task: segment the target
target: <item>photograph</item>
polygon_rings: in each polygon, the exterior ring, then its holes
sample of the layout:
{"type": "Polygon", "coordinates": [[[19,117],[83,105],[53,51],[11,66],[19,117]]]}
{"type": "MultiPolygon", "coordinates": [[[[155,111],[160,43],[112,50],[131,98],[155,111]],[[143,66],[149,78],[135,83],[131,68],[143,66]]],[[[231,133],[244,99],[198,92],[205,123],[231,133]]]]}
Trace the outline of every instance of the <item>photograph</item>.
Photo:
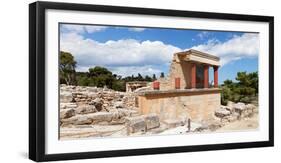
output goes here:
{"type": "Polygon", "coordinates": [[[231,31],[157,27],[111,25],[96,24],[93,20],[93,24],[62,22],[58,23],[59,36],[57,57],[59,62],[58,71],[59,126],[59,140],[93,139],[102,138],[175,135],[186,134],[204,134],[234,132],[246,132],[259,130],[259,72],[260,36],[258,32],[231,31]]]}
{"type": "Polygon", "coordinates": [[[140,7],[73,3],[47,2],[33,2],[29,6],[29,159],[36,161],[51,161],[143,155],[234,149],[266,147],[274,147],[274,16],[241,14],[228,12],[224,13],[186,10],[165,9],[151,6],[151,8],[140,7]]]}

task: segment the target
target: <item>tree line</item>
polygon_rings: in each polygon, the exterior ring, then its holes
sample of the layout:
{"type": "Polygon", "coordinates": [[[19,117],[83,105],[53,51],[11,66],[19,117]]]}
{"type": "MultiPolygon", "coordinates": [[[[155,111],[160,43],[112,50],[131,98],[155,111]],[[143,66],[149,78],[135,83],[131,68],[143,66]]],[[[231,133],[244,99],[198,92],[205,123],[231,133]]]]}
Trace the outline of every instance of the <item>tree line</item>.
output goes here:
{"type": "Polygon", "coordinates": [[[235,82],[231,80],[225,80],[223,84],[220,86],[222,89],[221,99],[221,103],[224,105],[227,104],[228,101],[239,102],[249,103],[253,101],[257,101],[258,89],[258,72],[246,73],[248,72],[238,72],[236,78],[236,82],[235,82]]]}

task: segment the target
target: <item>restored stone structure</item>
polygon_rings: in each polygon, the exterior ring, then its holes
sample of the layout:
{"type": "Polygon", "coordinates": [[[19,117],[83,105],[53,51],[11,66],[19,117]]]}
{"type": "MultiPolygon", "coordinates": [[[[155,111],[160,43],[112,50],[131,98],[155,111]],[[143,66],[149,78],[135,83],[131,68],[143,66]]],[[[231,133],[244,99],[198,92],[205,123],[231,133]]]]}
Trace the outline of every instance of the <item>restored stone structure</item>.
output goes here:
{"type": "Polygon", "coordinates": [[[137,89],[139,88],[146,87],[147,86],[147,82],[143,81],[134,81],[132,82],[127,82],[126,85],[126,92],[133,92],[137,89]]]}
{"type": "Polygon", "coordinates": [[[157,113],[161,120],[174,119],[185,119],[189,118],[195,121],[208,121],[213,119],[215,110],[220,108],[220,90],[218,87],[218,68],[220,65],[218,57],[205,53],[194,50],[190,50],[182,52],[175,53],[170,67],[170,72],[168,77],[159,79],[151,85],[151,90],[143,91],[139,93],[138,102],[138,106],[142,114],[157,113]],[[209,82],[209,68],[213,66],[214,74],[214,83],[212,86],[209,82]]]}

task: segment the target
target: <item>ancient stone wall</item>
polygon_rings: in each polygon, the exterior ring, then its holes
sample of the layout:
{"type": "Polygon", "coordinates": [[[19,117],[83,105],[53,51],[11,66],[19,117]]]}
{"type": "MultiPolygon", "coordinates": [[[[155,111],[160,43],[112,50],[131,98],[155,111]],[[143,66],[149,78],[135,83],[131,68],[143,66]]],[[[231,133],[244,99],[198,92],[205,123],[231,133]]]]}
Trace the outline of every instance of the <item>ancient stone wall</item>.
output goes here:
{"type": "Polygon", "coordinates": [[[188,62],[183,62],[178,59],[176,55],[174,55],[174,57],[170,66],[170,68],[169,73],[167,77],[156,80],[160,82],[160,90],[168,90],[175,89],[175,78],[180,78],[180,85],[181,89],[190,88],[191,88],[191,82],[190,78],[191,70],[191,64],[188,62]]]}
{"type": "Polygon", "coordinates": [[[161,120],[172,119],[176,119],[189,118],[193,121],[198,121],[198,122],[210,120],[214,119],[214,113],[216,109],[220,108],[220,92],[218,91],[207,92],[201,91],[203,92],[199,92],[193,93],[194,92],[182,93],[175,93],[159,94],[139,96],[139,107],[142,114],[154,113],[158,114],[161,120]]]}
{"type": "Polygon", "coordinates": [[[80,105],[86,105],[90,104],[93,100],[100,100],[102,103],[102,107],[105,108],[109,108],[109,109],[114,107],[117,105],[122,103],[123,107],[128,108],[134,108],[135,106],[135,101],[136,95],[133,93],[120,92],[105,88],[90,87],[76,86],[70,86],[62,85],[60,88],[60,102],[62,103],[66,102],[67,103],[71,102],[75,103],[79,106],[80,105]]]}

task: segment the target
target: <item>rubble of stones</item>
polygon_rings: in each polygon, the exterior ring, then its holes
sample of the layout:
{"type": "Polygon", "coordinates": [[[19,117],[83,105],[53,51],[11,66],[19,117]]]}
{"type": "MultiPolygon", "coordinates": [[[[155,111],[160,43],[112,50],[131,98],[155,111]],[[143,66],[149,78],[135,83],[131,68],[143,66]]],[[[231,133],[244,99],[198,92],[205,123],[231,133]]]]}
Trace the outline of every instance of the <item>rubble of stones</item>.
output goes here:
{"type": "Polygon", "coordinates": [[[214,112],[214,117],[219,121],[206,121],[198,123],[186,118],[184,119],[168,119],[160,121],[158,115],[153,113],[146,115],[141,115],[136,106],[137,94],[133,92],[120,92],[105,88],[76,86],[60,85],[60,126],[65,129],[78,128],[78,129],[85,128],[90,128],[97,125],[107,127],[109,131],[106,135],[113,135],[117,128],[110,130],[112,126],[123,125],[122,129],[123,133],[120,135],[143,134],[168,133],[182,133],[193,132],[214,131],[221,127],[227,123],[253,116],[258,111],[257,107],[252,104],[236,103],[228,102],[227,106],[223,106],[214,112]]]}
{"type": "Polygon", "coordinates": [[[105,88],[75,86],[61,85],[60,90],[60,126],[70,128],[76,128],[94,125],[113,125],[124,124],[128,133],[145,132],[151,129],[156,128],[160,126],[159,117],[155,114],[144,115],[140,115],[137,108],[135,107],[136,95],[133,93],[120,92],[105,88]]]}
{"type": "Polygon", "coordinates": [[[237,120],[240,120],[244,118],[251,117],[255,114],[258,113],[258,109],[255,105],[251,104],[247,104],[240,102],[236,103],[229,101],[228,102],[226,106],[223,106],[222,104],[221,108],[215,111],[215,116],[220,119],[221,122],[224,123],[233,122],[237,120]]]}
{"type": "Polygon", "coordinates": [[[195,128],[194,132],[199,132],[214,131],[218,129],[231,122],[233,122],[253,117],[256,114],[258,114],[258,107],[252,104],[246,104],[241,102],[235,103],[229,100],[226,106],[222,105],[221,106],[220,108],[216,110],[214,114],[215,118],[215,119],[210,121],[202,122],[199,127],[195,128]]]}

